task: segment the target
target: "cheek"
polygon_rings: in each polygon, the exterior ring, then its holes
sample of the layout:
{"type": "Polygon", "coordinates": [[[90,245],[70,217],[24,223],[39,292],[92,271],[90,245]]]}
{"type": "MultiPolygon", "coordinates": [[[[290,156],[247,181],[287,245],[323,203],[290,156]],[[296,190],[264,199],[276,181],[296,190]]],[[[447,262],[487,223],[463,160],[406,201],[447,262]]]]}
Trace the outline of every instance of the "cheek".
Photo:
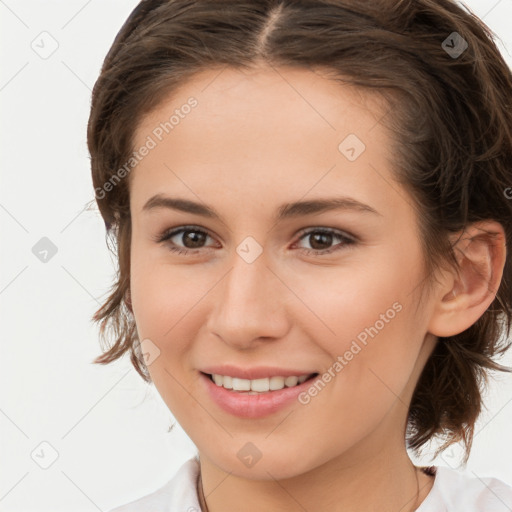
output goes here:
{"type": "Polygon", "coordinates": [[[411,284],[415,278],[414,259],[399,258],[391,254],[386,262],[385,253],[379,266],[364,265],[364,270],[358,271],[351,267],[351,272],[344,271],[321,287],[308,287],[308,304],[312,310],[318,311],[324,325],[328,326],[329,334],[317,337],[325,352],[329,354],[331,361],[331,370],[336,376],[332,381],[332,390],[340,400],[340,407],[351,410],[362,419],[368,414],[373,414],[377,417],[396,400],[396,396],[403,391],[410,377],[420,350],[423,337],[415,314],[411,284]]]}
{"type": "Polygon", "coordinates": [[[135,258],[131,262],[138,272],[132,276],[131,291],[133,310],[139,339],[150,347],[151,360],[147,367],[152,381],[169,408],[181,424],[200,419],[200,411],[195,411],[195,402],[191,400],[188,391],[188,383],[191,375],[190,351],[202,321],[201,299],[209,287],[199,287],[185,275],[187,273],[167,265],[135,258]]]}
{"type": "Polygon", "coordinates": [[[350,349],[351,342],[357,339],[363,344],[374,337],[385,338],[400,315],[398,311],[409,300],[410,284],[414,279],[411,261],[386,250],[372,252],[372,258],[347,258],[339,267],[313,268],[301,273],[295,272],[291,269],[283,278],[300,300],[294,314],[293,322],[301,324],[304,332],[313,333],[313,328],[317,329],[314,339],[322,344],[328,353],[335,355],[341,354],[350,349]],[[380,263],[376,265],[373,259],[378,259],[380,263]],[[301,307],[303,312],[298,314],[301,307]]]}
{"type": "MultiPolygon", "coordinates": [[[[395,308],[391,307],[388,312],[388,323],[376,323],[373,315],[359,313],[350,318],[351,332],[361,332],[367,334],[367,338],[348,335],[341,337],[336,346],[332,344],[329,348],[332,363],[330,367],[325,369],[324,377],[330,368],[334,376],[304,407],[304,421],[309,432],[322,432],[322,439],[317,440],[319,453],[343,452],[356,444],[384,423],[388,426],[382,428],[390,434],[391,423],[401,414],[406,402],[401,396],[408,387],[408,383],[414,368],[420,344],[408,337],[411,307],[402,303],[395,308]]],[[[340,333],[343,327],[340,322],[340,333]]],[[[389,304],[384,300],[385,307],[389,304]]]]}
{"type": "Polygon", "coordinates": [[[174,266],[168,264],[160,258],[156,258],[144,255],[144,251],[135,249],[132,253],[130,284],[133,309],[138,331],[140,336],[157,340],[173,340],[179,344],[180,337],[173,335],[176,331],[182,329],[196,313],[195,309],[202,298],[208,290],[208,280],[200,279],[194,271],[192,266],[174,266]]]}
{"type": "Polygon", "coordinates": [[[138,336],[141,341],[149,339],[151,343],[146,342],[157,355],[147,367],[153,382],[170,407],[179,409],[181,405],[189,402],[189,396],[183,389],[184,382],[196,377],[192,360],[194,344],[207,317],[208,293],[219,279],[211,275],[211,271],[200,272],[192,265],[177,266],[143,257],[136,253],[132,259],[132,268],[137,270],[131,276],[131,291],[133,310],[136,323],[138,336]]]}

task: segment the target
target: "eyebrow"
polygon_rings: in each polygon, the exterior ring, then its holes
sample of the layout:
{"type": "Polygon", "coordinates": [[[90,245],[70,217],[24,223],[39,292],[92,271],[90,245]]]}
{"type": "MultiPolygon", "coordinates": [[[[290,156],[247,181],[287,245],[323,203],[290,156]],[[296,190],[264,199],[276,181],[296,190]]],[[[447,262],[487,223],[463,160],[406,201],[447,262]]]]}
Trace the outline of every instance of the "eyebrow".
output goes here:
{"type": "MultiPolygon", "coordinates": [[[[353,198],[343,197],[326,198],[311,200],[286,203],[280,206],[277,210],[275,217],[276,222],[291,218],[321,213],[333,210],[340,210],[355,211],[363,213],[371,213],[376,215],[383,216],[379,212],[370,206],[353,198]]],[[[185,199],[165,196],[161,194],[157,194],[149,199],[143,206],[142,211],[149,211],[163,208],[175,210],[202,216],[222,220],[222,216],[212,207],[204,204],[185,199]]]]}

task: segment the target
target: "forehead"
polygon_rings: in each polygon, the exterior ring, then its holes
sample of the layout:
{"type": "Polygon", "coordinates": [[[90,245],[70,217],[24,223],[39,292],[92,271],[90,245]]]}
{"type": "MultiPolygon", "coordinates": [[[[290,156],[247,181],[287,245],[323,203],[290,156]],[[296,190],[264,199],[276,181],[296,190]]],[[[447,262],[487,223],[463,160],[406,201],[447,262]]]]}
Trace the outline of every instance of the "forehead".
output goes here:
{"type": "Polygon", "coordinates": [[[388,135],[379,121],[386,112],[386,104],[378,97],[327,78],[321,70],[268,67],[251,71],[228,68],[210,69],[199,73],[175,90],[155,109],[141,120],[134,136],[134,149],[140,148],[151,137],[155,145],[131,172],[131,197],[138,205],[151,194],[165,193],[167,188],[177,187],[187,195],[211,194],[212,189],[244,192],[246,200],[260,201],[263,193],[269,199],[285,194],[296,199],[305,195],[331,193],[334,187],[347,194],[351,193],[369,201],[372,197],[376,204],[385,202],[375,191],[376,187],[389,188],[392,157],[388,135]],[[191,97],[195,103],[195,107],[189,107],[191,97]]]}
{"type": "Polygon", "coordinates": [[[284,134],[297,126],[297,120],[302,119],[301,126],[312,124],[312,129],[329,128],[334,131],[351,128],[356,132],[359,126],[362,131],[369,124],[372,128],[389,108],[378,94],[368,92],[335,79],[332,71],[320,68],[315,69],[265,66],[249,70],[226,67],[220,68],[216,67],[198,72],[170,93],[152,112],[141,119],[135,133],[135,140],[140,142],[146,134],[163,121],[168,120],[175,111],[183,108],[192,96],[198,103],[191,113],[196,121],[208,121],[213,128],[215,119],[223,121],[238,121],[237,130],[244,126],[253,129],[263,126],[278,126],[285,129],[284,134]],[[236,114],[234,119],[229,119],[231,114],[236,114]]]}

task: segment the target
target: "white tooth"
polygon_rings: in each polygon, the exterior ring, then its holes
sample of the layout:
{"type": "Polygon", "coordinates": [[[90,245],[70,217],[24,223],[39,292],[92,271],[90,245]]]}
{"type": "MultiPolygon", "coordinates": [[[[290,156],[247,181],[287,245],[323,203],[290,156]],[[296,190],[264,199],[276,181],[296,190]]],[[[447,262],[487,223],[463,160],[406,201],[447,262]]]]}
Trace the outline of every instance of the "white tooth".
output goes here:
{"type": "Polygon", "coordinates": [[[285,378],[285,386],[287,387],[291,387],[296,385],[298,381],[298,377],[294,376],[290,376],[285,378]]]}
{"type": "Polygon", "coordinates": [[[251,389],[251,381],[246,379],[234,378],[233,376],[232,381],[232,385],[234,390],[237,391],[250,391],[251,389]]]}
{"type": "Polygon", "coordinates": [[[249,394],[256,394],[279,390],[285,387],[292,387],[302,383],[310,376],[308,375],[283,377],[281,376],[275,376],[268,378],[255,379],[251,380],[238,378],[216,374],[212,374],[212,378],[216,385],[224,387],[226,389],[231,389],[235,391],[250,392],[249,394]]]}
{"type": "Polygon", "coordinates": [[[269,391],[269,378],[262,378],[260,379],[255,379],[250,381],[251,390],[253,391],[260,392],[265,392],[269,391]]]}
{"type": "Polygon", "coordinates": [[[283,388],[284,388],[285,378],[280,376],[274,376],[269,379],[269,389],[272,390],[279,390],[283,388]]]}

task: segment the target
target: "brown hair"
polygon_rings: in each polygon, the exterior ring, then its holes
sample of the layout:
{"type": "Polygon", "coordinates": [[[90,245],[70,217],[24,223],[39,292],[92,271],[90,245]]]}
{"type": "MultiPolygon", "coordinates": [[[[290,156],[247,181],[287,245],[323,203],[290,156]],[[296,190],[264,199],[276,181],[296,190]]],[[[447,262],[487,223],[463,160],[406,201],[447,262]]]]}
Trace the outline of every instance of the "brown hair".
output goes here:
{"type": "MultiPolygon", "coordinates": [[[[100,336],[108,350],[93,362],[107,364],[130,352],[132,364],[147,382],[151,379],[142,359],[134,318],[129,307],[130,242],[129,179],[111,180],[133,152],[133,135],[142,118],[196,72],[221,66],[249,69],[261,63],[328,70],[333,80],[354,85],[383,98],[389,110],[380,121],[394,134],[396,177],[412,197],[420,228],[426,271],[425,288],[432,284],[435,270],[445,263],[458,267],[448,236],[479,220],[494,219],[504,227],[508,245],[512,235],[512,75],[495,44],[491,30],[471,12],[448,0],[144,0],[136,7],[122,27],[106,57],[94,88],[87,136],[97,203],[107,228],[107,235],[116,246],[119,265],[117,279],[107,300],[92,318],[101,325],[100,336]]],[[[470,453],[476,420],[482,408],[482,384],[487,382],[487,370],[511,371],[492,360],[511,346],[501,335],[510,333],[512,314],[512,259],[509,245],[503,276],[491,306],[470,328],[452,337],[440,338],[418,381],[409,409],[407,443],[415,451],[437,435],[446,441],[436,454],[459,440],[465,443],[465,463],[470,453]]]]}

